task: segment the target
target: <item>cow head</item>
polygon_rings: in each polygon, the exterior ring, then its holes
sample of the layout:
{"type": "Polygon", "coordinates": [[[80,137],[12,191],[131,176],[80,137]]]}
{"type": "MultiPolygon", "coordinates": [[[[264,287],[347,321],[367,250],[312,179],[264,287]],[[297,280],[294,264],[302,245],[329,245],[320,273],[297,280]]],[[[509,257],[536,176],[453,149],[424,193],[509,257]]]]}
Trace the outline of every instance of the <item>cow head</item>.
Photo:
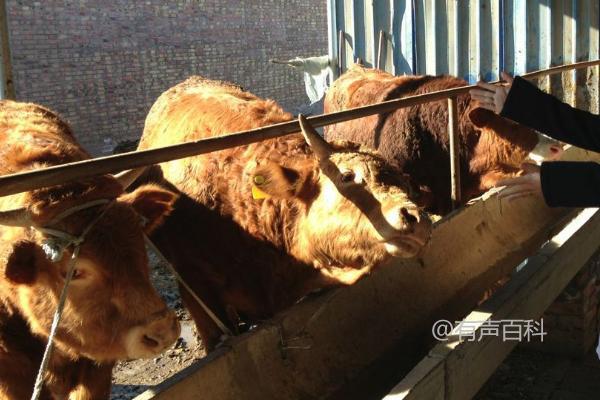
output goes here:
{"type": "Polygon", "coordinates": [[[284,165],[274,162],[268,162],[257,166],[252,173],[253,198],[286,198],[296,200],[303,215],[298,222],[294,255],[319,267],[325,276],[342,283],[352,283],[390,256],[399,257],[414,257],[428,241],[431,231],[431,221],[416,203],[419,193],[399,171],[389,166],[375,153],[348,142],[329,144],[300,116],[300,121],[305,139],[310,145],[314,157],[304,160],[306,164],[284,165]]]}
{"type": "MultiPolygon", "coordinates": [[[[153,229],[170,210],[176,198],[176,194],[151,186],[144,186],[129,194],[122,194],[123,188],[111,177],[97,178],[93,192],[81,191],[79,203],[102,197],[115,199],[106,204],[79,211],[53,224],[52,228],[77,236],[100,215],[87,234],[80,248],[80,254],[76,261],[74,275],[69,288],[66,305],[56,339],[57,346],[69,354],[80,354],[98,361],[107,361],[154,356],[172,344],[179,335],[179,324],[173,311],[169,310],[151,285],[143,235],[153,229]]],[[[5,254],[4,273],[18,304],[34,333],[47,336],[60,292],[63,286],[73,248],[65,248],[62,259],[52,262],[41,245],[49,238],[35,229],[28,229],[24,235],[22,230],[12,229],[19,238],[5,254]]],[[[72,194],[63,198],[60,193],[33,204],[20,212],[0,213],[0,224],[18,226],[42,225],[62,211],[74,205],[69,203],[76,189],[67,191],[72,194]]]]}
{"type": "Polygon", "coordinates": [[[500,116],[489,110],[481,108],[474,108],[469,113],[469,118],[474,125],[488,135],[488,138],[483,138],[483,141],[501,138],[505,140],[507,145],[514,145],[510,148],[511,154],[507,159],[512,161],[513,166],[519,167],[522,162],[527,161],[532,161],[538,164],[545,160],[555,160],[559,158],[563,151],[562,143],[535,131],[525,126],[500,116]]]}

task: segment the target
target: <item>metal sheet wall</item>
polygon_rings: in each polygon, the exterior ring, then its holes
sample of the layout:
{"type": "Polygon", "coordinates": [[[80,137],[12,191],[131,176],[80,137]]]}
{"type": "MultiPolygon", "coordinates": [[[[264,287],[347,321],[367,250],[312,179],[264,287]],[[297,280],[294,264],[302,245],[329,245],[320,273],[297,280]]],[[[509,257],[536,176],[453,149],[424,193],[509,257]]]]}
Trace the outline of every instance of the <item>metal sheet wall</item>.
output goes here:
{"type": "MultiPolygon", "coordinates": [[[[380,31],[385,32],[380,66],[393,74],[449,74],[462,77],[471,82],[476,81],[479,75],[488,80],[497,79],[500,69],[518,74],[555,65],[599,58],[599,42],[600,8],[598,0],[329,0],[329,56],[337,63],[339,51],[338,30],[344,31],[343,52],[343,70],[358,57],[368,66],[376,66],[380,31]]],[[[544,78],[539,84],[570,103],[599,113],[599,95],[598,67],[578,72],[570,72],[550,78],[544,78]],[[586,85],[588,90],[573,91],[576,82],[579,87],[586,85]]]]}

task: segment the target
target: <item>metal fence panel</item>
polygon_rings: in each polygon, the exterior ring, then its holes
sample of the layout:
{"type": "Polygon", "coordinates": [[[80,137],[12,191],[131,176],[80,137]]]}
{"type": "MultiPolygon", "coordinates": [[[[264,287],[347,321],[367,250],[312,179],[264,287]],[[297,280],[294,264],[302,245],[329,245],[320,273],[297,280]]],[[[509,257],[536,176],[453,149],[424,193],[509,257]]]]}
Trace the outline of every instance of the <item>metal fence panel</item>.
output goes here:
{"type": "MultiPolygon", "coordinates": [[[[480,76],[487,80],[497,79],[501,69],[516,74],[562,64],[599,58],[599,28],[600,22],[599,1],[593,0],[328,0],[332,11],[329,27],[330,56],[337,64],[339,29],[344,32],[344,70],[359,58],[366,66],[377,66],[379,52],[382,58],[379,65],[387,71],[396,74],[449,74],[461,77],[472,83],[480,76]],[[380,31],[384,32],[380,50],[380,31]]],[[[599,113],[599,67],[576,72],[568,72],[552,77],[541,78],[538,84],[569,103],[599,113]],[[574,91],[575,87],[588,89],[574,91]]]]}

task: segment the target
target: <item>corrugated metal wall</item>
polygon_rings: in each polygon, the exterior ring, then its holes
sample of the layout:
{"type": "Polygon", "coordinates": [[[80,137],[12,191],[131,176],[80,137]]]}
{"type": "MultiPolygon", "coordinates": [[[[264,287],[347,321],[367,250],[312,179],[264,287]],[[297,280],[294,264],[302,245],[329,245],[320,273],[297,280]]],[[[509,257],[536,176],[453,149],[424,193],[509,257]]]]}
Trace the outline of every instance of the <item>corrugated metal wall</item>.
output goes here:
{"type": "MultiPolygon", "coordinates": [[[[380,32],[385,32],[380,67],[394,74],[449,74],[462,77],[471,82],[476,81],[480,73],[486,80],[497,79],[500,69],[518,74],[555,65],[599,58],[599,42],[600,8],[598,0],[329,0],[329,55],[337,64],[339,51],[339,29],[345,33],[342,45],[344,69],[358,57],[367,65],[376,67],[380,32]]],[[[566,73],[542,80],[539,84],[570,103],[597,113],[599,109],[598,94],[599,90],[598,67],[592,69],[566,73]],[[589,89],[573,92],[575,81],[579,87],[585,85],[589,89]]]]}

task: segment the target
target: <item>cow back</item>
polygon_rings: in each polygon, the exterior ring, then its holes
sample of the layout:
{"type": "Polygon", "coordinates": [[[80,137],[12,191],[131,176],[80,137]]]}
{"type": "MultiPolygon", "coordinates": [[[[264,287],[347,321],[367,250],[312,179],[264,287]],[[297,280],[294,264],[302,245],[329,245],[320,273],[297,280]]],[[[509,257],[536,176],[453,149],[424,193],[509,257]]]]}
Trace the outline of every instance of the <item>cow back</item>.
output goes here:
{"type": "Polygon", "coordinates": [[[9,174],[46,165],[55,165],[67,162],[78,161],[89,158],[89,154],[78,145],[74,137],[71,129],[58,115],[43,107],[32,103],[22,103],[3,99],[0,103],[0,142],[2,146],[0,150],[0,174],[9,174]]]}

